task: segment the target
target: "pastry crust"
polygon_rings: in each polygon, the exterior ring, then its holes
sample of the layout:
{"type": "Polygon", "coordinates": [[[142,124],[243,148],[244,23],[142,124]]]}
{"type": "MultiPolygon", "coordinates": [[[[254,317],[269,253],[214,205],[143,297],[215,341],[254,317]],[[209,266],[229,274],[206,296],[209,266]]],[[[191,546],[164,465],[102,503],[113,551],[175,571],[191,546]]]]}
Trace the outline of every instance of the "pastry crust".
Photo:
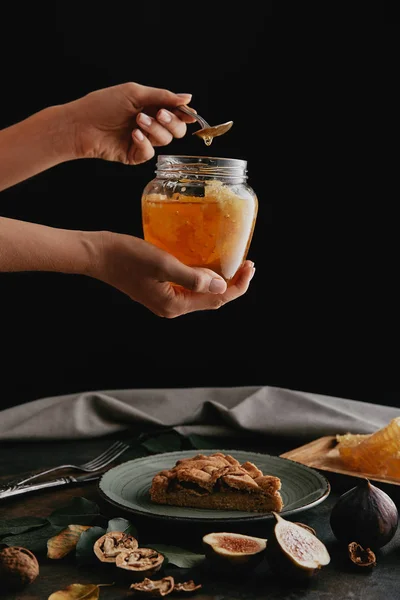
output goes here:
{"type": "Polygon", "coordinates": [[[246,462],[242,464],[233,457],[222,453],[215,453],[207,456],[200,454],[190,458],[178,460],[173,468],[159,472],[153,478],[149,494],[153,503],[186,507],[214,509],[236,510],[254,512],[280,512],[284,506],[280,492],[281,484],[280,478],[270,475],[265,475],[252,462],[246,462]]]}

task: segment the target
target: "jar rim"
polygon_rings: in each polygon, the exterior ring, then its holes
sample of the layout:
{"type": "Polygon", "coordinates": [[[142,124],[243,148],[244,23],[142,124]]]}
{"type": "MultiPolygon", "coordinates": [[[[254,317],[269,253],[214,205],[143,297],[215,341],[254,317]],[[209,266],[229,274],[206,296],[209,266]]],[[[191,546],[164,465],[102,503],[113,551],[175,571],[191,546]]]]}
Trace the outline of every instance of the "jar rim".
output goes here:
{"type": "Polygon", "coordinates": [[[196,155],[171,155],[158,155],[157,162],[157,166],[172,164],[186,164],[191,161],[201,165],[216,165],[228,167],[233,167],[245,169],[247,166],[247,160],[243,159],[230,158],[226,157],[220,157],[196,155]]]}

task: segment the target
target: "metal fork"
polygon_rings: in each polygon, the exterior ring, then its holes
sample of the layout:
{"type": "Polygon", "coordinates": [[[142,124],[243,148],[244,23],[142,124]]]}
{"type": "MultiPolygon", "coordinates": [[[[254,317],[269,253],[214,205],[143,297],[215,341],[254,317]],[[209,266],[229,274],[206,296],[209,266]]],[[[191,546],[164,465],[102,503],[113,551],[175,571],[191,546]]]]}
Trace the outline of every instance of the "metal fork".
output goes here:
{"type": "Polygon", "coordinates": [[[4,485],[8,486],[17,487],[39,477],[59,470],[68,469],[73,469],[85,472],[92,472],[97,471],[103,468],[113,461],[128,449],[130,446],[122,441],[118,441],[113,444],[104,452],[92,460],[80,465],[68,464],[64,464],[23,477],[9,482],[4,485]]]}

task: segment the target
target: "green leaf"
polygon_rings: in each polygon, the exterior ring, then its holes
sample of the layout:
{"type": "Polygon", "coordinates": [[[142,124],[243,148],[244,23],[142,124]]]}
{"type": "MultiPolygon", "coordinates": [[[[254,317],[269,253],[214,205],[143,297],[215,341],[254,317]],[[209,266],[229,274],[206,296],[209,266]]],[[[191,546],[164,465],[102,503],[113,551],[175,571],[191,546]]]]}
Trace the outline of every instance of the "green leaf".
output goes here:
{"type": "Polygon", "coordinates": [[[138,533],[136,527],[129,521],[123,518],[114,518],[108,522],[107,533],[114,531],[122,532],[131,535],[137,539],[138,533]]]}
{"type": "Polygon", "coordinates": [[[94,543],[103,535],[107,532],[104,528],[94,526],[89,529],[85,531],[81,534],[77,543],[75,553],[77,561],[79,565],[98,563],[98,560],[93,550],[94,543]]]}
{"type": "Polygon", "coordinates": [[[161,453],[175,451],[180,450],[182,445],[182,437],[176,432],[167,433],[161,434],[155,437],[150,438],[142,442],[142,446],[144,446],[149,452],[154,453],[161,453]]]}
{"type": "Polygon", "coordinates": [[[221,446],[221,438],[203,436],[196,434],[190,434],[186,436],[193,448],[198,449],[213,449],[217,448],[221,446]]]}
{"type": "Polygon", "coordinates": [[[3,538],[1,543],[5,543],[10,546],[21,546],[30,550],[34,553],[47,553],[47,541],[52,537],[56,535],[60,532],[60,527],[55,527],[49,524],[47,524],[39,528],[21,533],[21,534],[3,538]]]}
{"type": "Polygon", "coordinates": [[[0,521],[0,537],[7,535],[17,535],[27,531],[41,527],[47,523],[46,519],[38,517],[17,517],[12,519],[0,521]]]}
{"type": "Polygon", "coordinates": [[[150,547],[156,550],[162,554],[167,558],[169,563],[181,568],[191,568],[196,566],[203,562],[205,556],[202,554],[198,554],[176,546],[165,545],[161,544],[150,544],[146,547],[150,547]]]}
{"type": "Polygon", "coordinates": [[[55,526],[67,527],[70,524],[90,525],[100,513],[98,505],[92,501],[79,497],[75,497],[69,504],[52,512],[48,519],[49,523],[55,526]]]}

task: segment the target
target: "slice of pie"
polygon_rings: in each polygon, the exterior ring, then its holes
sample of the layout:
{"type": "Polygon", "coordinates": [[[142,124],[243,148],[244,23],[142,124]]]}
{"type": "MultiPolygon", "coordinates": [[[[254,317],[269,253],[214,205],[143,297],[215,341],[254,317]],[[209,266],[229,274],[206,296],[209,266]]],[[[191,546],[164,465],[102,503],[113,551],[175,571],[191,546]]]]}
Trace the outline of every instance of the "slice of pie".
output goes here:
{"type": "Polygon", "coordinates": [[[178,460],[173,468],[159,472],[153,477],[150,492],[151,499],[153,503],[196,508],[264,512],[280,512],[284,506],[280,492],[281,484],[280,478],[270,475],[265,475],[257,466],[250,462],[241,463],[232,456],[221,453],[215,453],[207,456],[200,454],[190,458],[178,460]]]}

